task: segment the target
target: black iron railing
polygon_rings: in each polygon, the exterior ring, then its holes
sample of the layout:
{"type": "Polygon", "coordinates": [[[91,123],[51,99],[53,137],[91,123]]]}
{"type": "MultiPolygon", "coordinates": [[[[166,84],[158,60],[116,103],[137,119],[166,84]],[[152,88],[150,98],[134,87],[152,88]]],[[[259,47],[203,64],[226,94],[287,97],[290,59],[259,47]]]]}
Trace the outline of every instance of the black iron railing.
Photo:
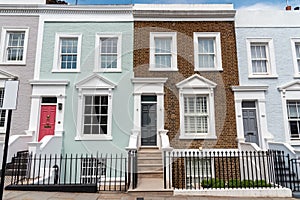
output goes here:
{"type": "MultiPolygon", "coordinates": [[[[283,152],[273,151],[261,151],[257,152],[245,151],[199,151],[187,150],[185,151],[175,150],[171,152],[164,152],[164,188],[185,189],[196,189],[219,188],[267,188],[290,187],[291,185],[287,178],[291,175],[286,162],[287,156],[285,156],[283,152]]],[[[294,164],[290,163],[291,167],[294,164]]],[[[291,177],[289,180],[293,180],[291,177]]]]}
{"type": "Polygon", "coordinates": [[[93,184],[97,186],[97,190],[102,191],[126,191],[128,188],[127,167],[127,158],[122,155],[110,155],[106,154],[88,155],[79,155],[68,154],[64,155],[29,155],[28,158],[15,158],[15,161],[11,170],[11,185],[18,185],[45,186],[45,185],[49,186],[58,185],[62,186],[71,185],[89,185],[93,184]]]}

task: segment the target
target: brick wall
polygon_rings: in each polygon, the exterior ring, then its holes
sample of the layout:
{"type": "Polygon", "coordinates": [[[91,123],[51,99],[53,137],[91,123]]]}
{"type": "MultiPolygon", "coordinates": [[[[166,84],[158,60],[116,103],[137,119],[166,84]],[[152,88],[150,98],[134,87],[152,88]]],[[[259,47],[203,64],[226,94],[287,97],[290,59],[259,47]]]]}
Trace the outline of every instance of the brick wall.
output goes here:
{"type": "Polygon", "coordinates": [[[236,135],[237,137],[234,104],[234,96],[230,87],[233,85],[238,85],[238,72],[236,50],[235,33],[234,22],[135,22],[134,27],[134,69],[135,77],[167,77],[168,79],[165,85],[165,129],[169,130],[169,136],[172,148],[198,148],[201,146],[204,148],[237,148],[236,135]],[[216,133],[218,138],[215,140],[179,140],[180,124],[179,105],[178,90],[176,86],[177,83],[191,76],[196,73],[218,84],[215,90],[215,122],[216,133]],[[221,32],[221,38],[222,64],[223,72],[194,72],[193,32],[221,32]],[[174,72],[149,72],[149,50],[150,32],[177,32],[177,55],[178,71],[174,72]]]}

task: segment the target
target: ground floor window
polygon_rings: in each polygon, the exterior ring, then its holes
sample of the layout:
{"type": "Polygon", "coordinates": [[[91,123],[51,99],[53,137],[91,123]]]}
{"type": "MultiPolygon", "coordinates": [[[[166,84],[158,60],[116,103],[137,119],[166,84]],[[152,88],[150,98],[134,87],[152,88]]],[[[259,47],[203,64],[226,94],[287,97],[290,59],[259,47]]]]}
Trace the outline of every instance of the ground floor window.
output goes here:
{"type": "MultiPolygon", "coordinates": [[[[3,128],[5,127],[6,115],[6,110],[0,110],[0,127],[3,128]]],[[[4,88],[0,88],[0,106],[2,107],[3,102],[4,98],[4,88]]]]}
{"type": "Polygon", "coordinates": [[[184,123],[185,133],[188,134],[207,134],[208,132],[208,123],[209,119],[208,108],[208,103],[207,96],[197,95],[185,95],[184,98],[184,123]]]}
{"type": "Polygon", "coordinates": [[[212,174],[211,161],[210,159],[206,158],[201,158],[189,157],[185,159],[185,164],[186,184],[186,188],[189,189],[198,189],[201,184],[202,180],[208,179],[212,177],[211,174],[212,174]]]}
{"type": "Polygon", "coordinates": [[[299,100],[297,101],[287,101],[287,106],[288,118],[290,133],[291,139],[300,139],[300,102],[299,100]]]}
{"type": "Polygon", "coordinates": [[[108,118],[108,96],[102,96],[98,95],[100,96],[85,96],[84,101],[84,123],[84,128],[83,133],[86,134],[94,134],[92,135],[101,134],[107,134],[108,118]]]}
{"type": "Polygon", "coordinates": [[[98,179],[97,182],[99,182],[99,178],[100,179],[106,175],[106,159],[104,158],[97,158],[99,159],[93,158],[83,158],[81,161],[81,182],[84,183],[96,183],[96,179],[98,179]]]}

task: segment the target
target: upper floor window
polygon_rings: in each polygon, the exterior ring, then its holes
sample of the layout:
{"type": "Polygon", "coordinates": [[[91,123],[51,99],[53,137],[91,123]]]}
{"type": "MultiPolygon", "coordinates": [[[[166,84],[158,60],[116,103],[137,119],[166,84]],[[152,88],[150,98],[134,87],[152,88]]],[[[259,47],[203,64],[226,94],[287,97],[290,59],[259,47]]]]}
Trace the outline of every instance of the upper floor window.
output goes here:
{"type": "Polygon", "coordinates": [[[177,34],[175,32],[171,33],[161,32],[159,33],[150,33],[150,70],[157,71],[161,70],[159,71],[177,70],[177,57],[176,36],[177,34]]]}
{"type": "Polygon", "coordinates": [[[81,42],[81,35],[77,34],[58,34],[56,35],[55,54],[54,59],[53,72],[76,72],[80,71],[80,62],[81,42]]]}
{"type": "Polygon", "coordinates": [[[1,41],[3,45],[2,46],[2,63],[11,64],[26,64],[26,58],[28,39],[28,28],[13,29],[9,28],[3,28],[1,41]]]}
{"type": "Polygon", "coordinates": [[[96,39],[97,43],[96,44],[96,61],[95,65],[96,67],[95,71],[106,72],[121,72],[121,34],[108,34],[102,33],[104,34],[97,34],[96,39]]]}
{"type": "Polygon", "coordinates": [[[221,51],[220,33],[205,33],[197,32],[195,33],[194,34],[194,50],[195,58],[194,56],[195,64],[195,70],[198,71],[207,71],[222,70],[221,51]]]}
{"type": "Polygon", "coordinates": [[[274,53],[273,40],[271,39],[247,39],[248,62],[249,68],[249,77],[252,78],[267,77],[265,78],[272,77],[277,77],[276,72],[275,60],[274,53]]]}
{"type": "Polygon", "coordinates": [[[60,41],[60,61],[61,69],[76,69],[77,67],[77,58],[78,50],[77,52],[78,42],[78,38],[61,38],[60,41]]]}
{"type": "Polygon", "coordinates": [[[292,47],[293,58],[294,66],[294,76],[296,77],[300,77],[300,38],[296,38],[291,40],[292,44],[291,43],[292,47]]]}

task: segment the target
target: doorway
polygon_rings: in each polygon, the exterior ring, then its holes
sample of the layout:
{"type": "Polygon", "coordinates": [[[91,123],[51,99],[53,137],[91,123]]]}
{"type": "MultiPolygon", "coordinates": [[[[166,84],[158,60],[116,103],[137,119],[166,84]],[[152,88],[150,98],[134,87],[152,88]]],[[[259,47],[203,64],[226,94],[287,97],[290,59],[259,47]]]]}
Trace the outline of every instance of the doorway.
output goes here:
{"type": "Polygon", "coordinates": [[[156,146],[157,144],[157,97],[154,95],[142,95],[141,98],[141,145],[144,146],[156,146]]]}
{"type": "Polygon", "coordinates": [[[243,124],[245,141],[246,142],[256,143],[259,147],[259,140],[257,122],[257,115],[256,102],[254,101],[244,101],[243,100],[242,105],[243,124]]]}

